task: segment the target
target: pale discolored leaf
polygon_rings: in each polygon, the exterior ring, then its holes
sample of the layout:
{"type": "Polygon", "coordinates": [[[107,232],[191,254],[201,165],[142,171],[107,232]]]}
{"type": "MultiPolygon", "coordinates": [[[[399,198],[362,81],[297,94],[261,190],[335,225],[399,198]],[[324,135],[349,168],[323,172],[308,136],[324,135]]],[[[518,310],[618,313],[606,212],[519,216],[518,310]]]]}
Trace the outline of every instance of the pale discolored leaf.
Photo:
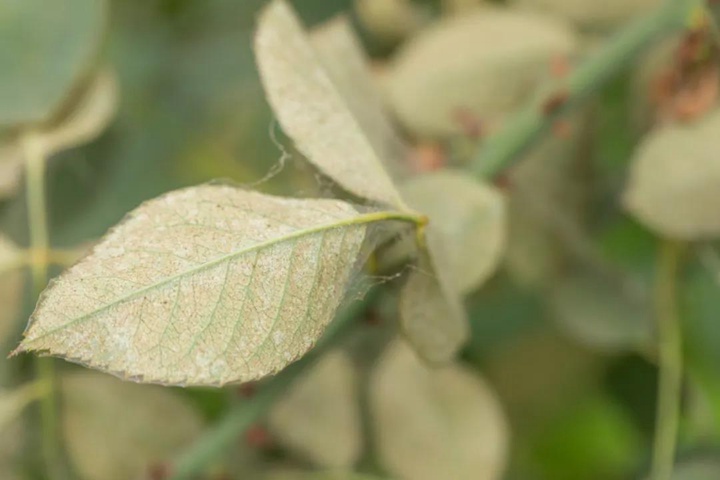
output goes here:
{"type": "Polygon", "coordinates": [[[109,376],[87,371],[65,375],[61,382],[63,435],[68,454],[82,480],[125,480],[145,477],[151,465],[167,460],[194,441],[201,432],[203,426],[198,414],[170,390],[152,386],[143,386],[118,380],[109,376]]]}
{"type": "Polygon", "coordinates": [[[426,368],[407,347],[397,341],[382,357],[371,380],[370,398],[379,458],[390,474],[399,479],[434,480],[444,478],[458,480],[499,480],[502,476],[508,452],[509,434],[505,418],[497,399],[488,385],[480,378],[457,365],[434,369],[426,368]]]}
{"type": "Polygon", "coordinates": [[[0,390],[0,432],[2,432],[11,425],[29,404],[45,395],[49,392],[49,385],[40,381],[27,384],[12,390],[0,390]]]}
{"type": "Polygon", "coordinates": [[[623,196],[624,207],[646,226],[660,234],[677,239],[694,240],[720,236],[720,218],[717,207],[720,203],[720,158],[717,154],[718,140],[717,133],[720,129],[720,113],[716,112],[702,120],[688,125],[672,125],[661,128],[649,134],[640,144],[630,167],[630,179],[623,196]]]}
{"type": "Polygon", "coordinates": [[[117,82],[113,72],[106,69],[96,74],[68,115],[60,121],[58,125],[49,127],[43,130],[40,136],[43,148],[48,155],[90,142],[103,132],[115,114],[119,95],[117,82]]]}
{"type": "Polygon", "coordinates": [[[378,156],[393,178],[405,177],[411,172],[406,159],[409,152],[397,129],[390,119],[381,98],[379,87],[370,72],[370,67],[360,42],[346,17],[338,17],[315,29],[311,35],[311,41],[335,86],[354,116],[362,131],[378,156]]]}
{"type": "Polygon", "coordinates": [[[409,131],[420,137],[443,137],[466,134],[464,125],[468,119],[480,123],[484,132],[497,130],[504,116],[530,99],[535,89],[548,75],[552,59],[575,52],[577,42],[572,30],[563,23],[545,15],[494,9],[481,9],[471,14],[447,17],[421,32],[403,45],[392,60],[386,83],[388,100],[398,118],[409,131]]]}
{"type": "Polygon", "coordinates": [[[545,12],[568,19],[582,28],[589,29],[605,29],[620,26],[626,22],[641,15],[649,13],[660,6],[663,0],[607,0],[602,2],[583,0],[511,0],[511,4],[524,8],[545,12]]]}
{"type": "Polygon", "coordinates": [[[0,235],[0,303],[1,307],[0,312],[0,346],[7,346],[8,341],[19,329],[19,322],[23,299],[23,293],[25,286],[25,277],[21,267],[24,261],[23,254],[12,241],[3,235],[0,235]]]}
{"type": "Polygon", "coordinates": [[[273,407],[268,418],[269,428],[280,442],[320,466],[330,468],[352,467],[361,453],[361,430],[359,408],[357,401],[357,379],[353,364],[346,354],[341,351],[332,351],[325,355],[321,360],[307,375],[292,386],[290,391],[273,407]]]}
{"type": "Polygon", "coordinates": [[[552,285],[550,301],[555,320],[573,337],[588,345],[612,351],[614,350],[639,349],[650,344],[653,339],[653,329],[649,309],[644,298],[640,298],[632,292],[623,290],[620,286],[587,274],[576,274],[564,278],[552,285]]]}
{"type": "Polygon", "coordinates": [[[168,384],[213,385],[252,380],[277,372],[310,349],[332,318],[360,254],[368,223],[379,221],[378,214],[360,214],[353,206],[338,200],[303,200],[269,196],[229,186],[205,185],[171,192],[140,206],[102,240],[87,257],[66,271],[42,294],[19,350],[45,352],[138,381],[168,384]]]}
{"type": "Polygon", "coordinates": [[[444,271],[448,279],[463,293],[467,293],[479,287],[496,269],[502,258],[506,242],[505,200],[501,192],[493,186],[480,183],[469,176],[458,171],[446,169],[414,177],[402,185],[400,190],[406,203],[429,217],[428,230],[432,229],[439,236],[439,243],[447,246],[447,263],[437,266],[444,271]]]}
{"type": "Polygon", "coordinates": [[[334,83],[290,6],[284,0],[274,0],[265,9],[261,15],[255,39],[255,53],[262,80],[268,99],[284,130],[310,162],[348,191],[360,197],[385,204],[403,206],[402,201],[379,156],[363,131],[359,122],[343,97],[343,92],[334,83]]]}
{"type": "Polygon", "coordinates": [[[0,6],[0,65],[4,65],[0,73],[0,125],[43,122],[58,109],[73,85],[84,73],[98,49],[104,27],[107,4],[106,0],[58,0],[51,2],[40,0],[4,0],[0,6]]]}
{"type": "Polygon", "coordinates": [[[442,245],[429,230],[426,239],[429,249],[419,252],[417,263],[410,272],[400,294],[399,307],[400,324],[403,333],[418,355],[429,363],[438,364],[447,362],[453,359],[469,337],[469,326],[460,294],[452,285],[446,271],[438,267],[448,263],[437,258],[446,258],[442,245]]]}

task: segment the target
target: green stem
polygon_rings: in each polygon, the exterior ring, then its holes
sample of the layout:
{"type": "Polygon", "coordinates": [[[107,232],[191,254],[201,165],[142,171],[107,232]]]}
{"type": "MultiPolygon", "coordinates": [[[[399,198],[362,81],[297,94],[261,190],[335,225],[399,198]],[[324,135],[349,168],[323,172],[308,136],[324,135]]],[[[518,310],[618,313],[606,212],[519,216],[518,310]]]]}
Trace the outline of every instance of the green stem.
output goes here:
{"type": "MultiPolygon", "coordinates": [[[[49,247],[49,238],[46,208],[45,185],[45,175],[46,157],[41,142],[34,132],[30,131],[21,138],[25,160],[26,198],[27,203],[29,232],[31,248],[36,256],[31,263],[31,268],[34,296],[38,297],[48,282],[48,267],[47,254],[49,247]]],[[[42,454],[48,478],[62,478],[64,470],[62,460],[57,419],[57,404],[55,375],[53,359],[49,357],[35,357],[35,367],[37,378],[48,386],[48,393],[40,400],[40,410],[42,454]]]]}
{"type": "Polygon", "coordinates": [[[185,480],[193,478],[201,474],[206,466],[219,458],[235,440],[241,434],[266,413],[277,399],[286,392],[290,385],[320,358],[324,352],[334,345],[347,333],[354,322],[374,301],[379,290],[373,286],[363,299],[348,306],[329,326],[319,345],[298,361],[285,369],[275,377],[266,382],[251,398],[235,407],[214,427],[209,430],[193,445],[179,456],[172,470],[171,480],[185,480]]]}
{"type": "Polygon", "coordinates": [[[631,63],[645,48],[662,35],[683,28],[686,24],[690,11],[703,4],[702,0],[666,0],[664,6],[653,13],[640,19],[621,32],[575,70],[564,83],[546,97],[534,102],[508,119],[506,128],[497,134],[489,137],[483,143],[478,153],[471,162],[470,169],[479,176],[492,177],[515,160],[535,141],[550,129],[559,116],[576,107],[591,94],[595,92],[631,63]],[[559,94],[563,103],[553,112],[545,112],[543,106],[553,94],[559,94]]]}
{"type": "Polygon", "coordinates": [[[682,386],[682,339],[680,322],[678,315],[676,278],[678,274],[681,246],[673,241],[665,240],[661,246],[658,262],[655,294],[658,340],[659,381],[656,420],[656,428],[653,451],[651,480],[670,480],[673,472],[680,413],[680,402],[682,386]]]}

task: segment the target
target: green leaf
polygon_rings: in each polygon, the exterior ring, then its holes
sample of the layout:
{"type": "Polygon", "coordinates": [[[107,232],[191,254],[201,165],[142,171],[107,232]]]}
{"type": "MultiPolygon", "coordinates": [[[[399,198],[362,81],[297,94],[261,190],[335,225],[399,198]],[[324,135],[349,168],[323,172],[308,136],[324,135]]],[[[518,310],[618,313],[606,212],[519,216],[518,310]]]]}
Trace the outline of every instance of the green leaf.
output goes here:
{"type": "Polygon", "coordinates": [[[87,371],[64,375],[61,382],[62,402],[62,429],[67,450],[77,472],[82,480],[124,480],[145,477],[151,465],[166,460],[196,439],[202,429],[202,423],[197,413],[170,390],[151,386],[142,386],[128,382],[122,382],[109,376],[87,371]]]}
{"type": "MultiPolygon", "coordinates": [[[[256,379],[279,371],[311,348],[333,316],[359,258],[368,225],[394,217],[386,212],[362,214],[349,204],[335,200],[290,199],[260,194],[228,186],[206,185],[174,191],[141,205],[103,239],[86,258],[65,272],[43,293],[18,351],[43,351],[134,380],[164,384],[219,385],[256,379]]],[[[409,217],[399,213],[394,219],[409,217]]]]}
{"type": "Polygon", "coordinates": [[[502,477],[508,452],[508,427],[502,411],[494,394],[483,380],[457,365],[434,369],[425,367],[405,345],[396,341],[382,357],[371,379],[370,398],[379,458],[390,474],[398,478],[421,480],[451,479],[456,480],[498,480],[502,477]]]}
{"type": "Polygon", "coordinates": [[[406,160],[409,152],[398,131],[388,115],[375,79],[371,74],[369,65],[360,41],[356,36],[347,18],[340,16],[313,30],[311,37],[311,42],[339,93],[344,100],[380,160],[394,178],[407,176],[410,172],[410,166],[406,160]]]}
{"type": "Polygon", "coordinates": [[[436,232],[440,244],[447,246],[447,263],[437,266],[446,272],[446,276],[462,293],[467,293],[479,287],[497,268],[502,258],[506,242],[505,202],[503,196],[496,188],[476,181],[467,175],[455,170],[441,170],[414,177],[400,186],[402,196],[410,206],[427,215],[430,221],[427,229],[436,232]]]}
{"type": "Polygon", "coordinates": [[[348,191],[360,197],[381,203],[403,207],[403,203],[377,152],[343,96],[343,91],[334,84],[332,75],[326,69],[291,8],[283,0],[274,0],[265,9],[261,15],[255,39],[255,52],[262,80],[268,99],[284,130],[310,162],[348,191]]]}
{"type": "Polygon", "coordinates": [[[106,0],[57,0],[49,3],[42,0],[4,0],[0,8],[0,65],[4,65],[0,73],[0,126],[24,123],[36,123],[45,121],[58,109],[73,85],[85,72],[98,49],[105,21],[106,0]]]}
{"type": "Polygon", "coordinates": [[[720,128],[720,113],[715,112],[701,120],[687,125],[672,125],[660,128],[647,136],[640,145],[631,166],[629,183],[623,197],[623,202],[626,209],[647,227],[664,236],[688,240],[720,237],[720,217],[716,208],[720,203],[720,157],[716,154],[719,143],[717,133],[720,128]]]}
{"type": "Polygon", "coordinates": [[[437,364],[448,362],[454,358],[460,349],[467,341],[470,333],[468,322],[460,294],[453,286],[445,271],[438,266],[448,264],[435,259],[444,257],[444,246],[432,232],[428,230],[426,238],[428,248],[420,252],[417,262],[410,272],[400,295],[399,306],[400,324],[404,335],[420,357],[430,363],[437,364]]]}
{"type": "Polygon", "coordinates": [[[458,117],[472,115],[481,121],[485,132],[497,129],[504,116],[530,99],[536,86],[547,76],[551,60],[556,56],[569,55],[575,50],[577,42],[571,28],[545,15],[497,9],[481,9],[471,14],[445,18],[419,33],[403,45],[392,61],[387,76],[388,99],[398,118],[409,131],[420,137],[444,137],[464,134],[463,124],[458,117]]]}
{"type": "Polygon", "coordinates": [[[292,386],[289,392],[274,405],[268,417],[269,428],[281,443],[312,461],[316,465],[328,468],[352,467],[359,457],[362,446],[362,432],[359,409],[357,402],[357,379],[353,364],[346,354],[341,351],[331,351],[325,355],[316,366],[292,386]]]}
{"type": "Polygon", "coordinates": [[[589,274],[574,274],[562,278],[551,287],[550,300],[555,319],[566,333],[585,344],[598,348],[612,351],[623,350],[640,350],[650,345],[654,338],[654,332],[650,309],[646,298],[638,292],[611,283],[589,274]]]}

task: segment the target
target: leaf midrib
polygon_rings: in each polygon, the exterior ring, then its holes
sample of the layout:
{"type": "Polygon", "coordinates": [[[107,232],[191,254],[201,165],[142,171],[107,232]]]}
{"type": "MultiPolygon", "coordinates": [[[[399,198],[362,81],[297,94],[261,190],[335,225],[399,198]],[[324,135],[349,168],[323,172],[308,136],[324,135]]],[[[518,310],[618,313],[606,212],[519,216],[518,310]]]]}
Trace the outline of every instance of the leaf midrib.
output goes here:
{"type": "MultiPolygon", "coordinates": [[[[98,314],[132,299],[170,284],[176,281],[221,264],[235,259],[252,252],[259,252],[283,242],[339,228],[364,225],[375,222],[396,220],[418,224],[424,220],[410,212],[388,211],[382,211],[360,215],[342,220],[296,231],[286,235],[268,240],[238,251],[227,254],[160,280],[152,284],[130,292],[121,297],[94,310],[71,320],[34,338],[23,341],[23,347],[38,341],[61,330],[94,317],[98,314]]],[[[30,326],[35,322],[36,312],[30,317],[30,326]]]]}

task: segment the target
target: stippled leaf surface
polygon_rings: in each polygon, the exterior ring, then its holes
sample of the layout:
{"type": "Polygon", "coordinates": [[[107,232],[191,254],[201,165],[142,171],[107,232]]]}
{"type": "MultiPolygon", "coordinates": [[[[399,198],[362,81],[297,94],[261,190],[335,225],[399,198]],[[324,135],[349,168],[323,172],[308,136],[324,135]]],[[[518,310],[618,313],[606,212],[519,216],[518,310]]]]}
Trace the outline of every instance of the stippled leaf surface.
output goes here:
{"type": "Polygon", "coordinates": [[[395,126],[390,119],[383,104],[376,80],[370,73],[370,67],[359,40],[346,17],[338,17],[315,29],[311,35],[311,41],[336,88],[353,114],[359,126],[381,161],[393,178],[405,177],[411,172],[407,161],[408,149],[395,126]]]}
{"type": "Polygon", "coordinates": [[[496,480],[502,478],[508,451],[508,426],[495,394],[482,379],[457,365],[440,368],[427,368],[402,342],[396,342],[382,357],[371,380],[370,399],[378,452],[382,464],[394,478],[420,480],[436,480],[440,478],[459,480],[496,480]]]}
{"type": "Polygon", "coordinates": [[[360,197],[380,203],[403,207],[402,201],[374,146],[362,130],[362,125],[343,96],[343,91],[335,85],[332,74],[327,71],[319,54],[314,49],[298,18],[286,2],[279,0],[274,0],[265,9],[260,17],[254,47],[261,78],[269,101],[283,129],[310,162],[348,191],[360,197]]]}
{"type": "Polygon", "coordinates": [[[342,350],[330,351],[302,378],[297,381],[286,395],[275,404],[268,417],[269,427],[278,441],[307,458],[320,467],[331,468],[350,468],[358,460],[362,446],[362,431],[359,408],[357,401],[357,381],[355,369],[349,357],[342,350]]]}
{"type": "Polygon", "coordinates": [[[447,278],[463,293],[467,293],[479,287],[496,269],[502,258],[506,241],[505,201],[501,193],[494,187],[481,183],[458,171],[446,169],[417,176],[401,185],[401,193],[410,206],[427,215],[431,219],[427,229],[437,232],[441,244],[447,246],[447,264],[437,265],[440,269],[445,270],[447,278]]]}
{"type": "Polygon", "coordinates": [[[297,200],[265,195],[227,186],[207,185],[175,191],[143,204],[109,234],[81,261],[61,275],[42,295],[19,350],[48,352],[95,368],[140,381],[167,384],[214,385],[256,379],[278,371],[310,349],[334,315],[359,255],[369,222],[377,216],[359,213],[352,205],[336,200],[297,200]]]}
{"type": "Polygon", "coordinates": [[[631,166],[629,182],[623,198],[625,208],[646,226],[663,235],[677,239],[692,240],[720,237],[720,217],[717,207],[720,203],[720,158],[717,154],[718,140],[717,132],[720,127],[720,113],[716,112],[701,120],[687,125],[680,124],[662,127],[648,135],[640,145],[631,166]]]}
{"type": "Polygon", "coordinates": [[[171,390],[150,386],[142,386],[93,372],[83,371],[65,375],[61,380],[63,440],[76,471],[82,480],[122,480],[144,478],[152,465],[159,464],[189,445],[201,432],[203,425],[199,415],[171,390]]]}
{"type": "Polygon", "coordinates": [[[453,285],[447,275],[439,266],[446,264],[445,246],[432,231],[428,231],[426,239],[427,247],[419,252],[417,263],[410,272],[401,292],[399,304],[400,323],[404,335],[420,357],[431,363],[443,363],[452,360],[469,337],[469,327],[460,293],[453,285]]]}
{"type": "Polygon", "coordinates": [[[0,72],[0,125],[43,122],[60,106],[74,84],[82,75],[98,49],[104,27],[107,2],[103,0],[58,0],[51,2],[40,0],[4,0],[0,5],[0,65],[4,65],[0,72]]]}

